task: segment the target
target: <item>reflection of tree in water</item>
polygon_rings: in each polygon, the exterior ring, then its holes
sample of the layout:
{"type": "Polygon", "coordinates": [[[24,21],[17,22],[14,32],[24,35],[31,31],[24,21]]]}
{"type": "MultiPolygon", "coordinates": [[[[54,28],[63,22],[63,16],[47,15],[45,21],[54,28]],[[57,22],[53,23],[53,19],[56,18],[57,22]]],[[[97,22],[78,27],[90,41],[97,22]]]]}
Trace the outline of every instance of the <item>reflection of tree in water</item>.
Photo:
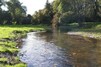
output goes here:
{"type": "Polygon", "coordinates": [[[99,40],[98,40],[91,38],[84,37],[72,35],[63,34],[63,33],[56,32],[54,33],[42,33],[41,32],[40,37],[44,38],[46,42],[53,42],[54,44],[66,49],[67,51],[66,52],[68,57],[69,55],[72,59],[72,63],[73,63],[75,67],[101,67],[100,63],[101,65],[101,48],[100,50],[101,45],[100,47],[101,41],[99,40]]]}

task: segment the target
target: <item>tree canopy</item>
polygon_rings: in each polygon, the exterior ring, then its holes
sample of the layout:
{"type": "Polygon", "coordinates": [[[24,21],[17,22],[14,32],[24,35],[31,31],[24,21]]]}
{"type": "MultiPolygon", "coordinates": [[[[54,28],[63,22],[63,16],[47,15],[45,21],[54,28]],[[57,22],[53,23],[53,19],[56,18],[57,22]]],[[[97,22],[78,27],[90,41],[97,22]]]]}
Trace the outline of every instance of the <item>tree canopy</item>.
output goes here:
{"type": "Polygon", "coordinates": [[[80,22],[94,21],[99,21],[100,19],[98,18],[101,18],[101,14],[100,16],[101,12],[101,1],[99,0],[54,0],[53,5],[54,12],[60,13],[61,15],[59,18],[62,23],[75,22],[82,23],[80,22]]]}
{"type": "Polygon", "coordinates": [[[55,22],[57,24],[67,24],[75,22],[79,23],[80,26],[82,26],[83,22],[99,22],[101,21],[100,17],[101,19],[101,0],[55,0],[51,3],[50,3],[48,2],[50,1],[46,0],[46,4],[44,8],[45,9],[42,9],[38,11],[37,11],[31,16],[32,15],[27,15],[26,13],[27,9],[25,5],[24,7],[21,2],[18,0],[11,0],[7,1],[3,0],[0,0],[0,24],[46,24],[50,25],[53,24],[54,26],[55,22]],[[6,11],[1,8],[5,3],[6,5],[8,10],[6,11]]]}
{"type": "Polygon", "coordinates": [[[17,0],[11,0],[7,2],[6,1],[8,8],[8,9],[10,13],[13,18],[13,22],[17,22],[15,23],[20,24],[21,19],[25,16],[26,16],[26,11],[25,6],[21,6],[23,5],[17,0]]]}

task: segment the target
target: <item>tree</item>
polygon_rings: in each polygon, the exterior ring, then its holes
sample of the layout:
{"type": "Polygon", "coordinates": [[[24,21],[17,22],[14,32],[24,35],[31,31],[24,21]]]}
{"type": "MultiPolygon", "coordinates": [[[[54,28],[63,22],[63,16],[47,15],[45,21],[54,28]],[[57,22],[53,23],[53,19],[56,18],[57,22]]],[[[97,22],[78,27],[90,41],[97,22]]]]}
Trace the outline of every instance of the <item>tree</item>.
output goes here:
{"type": "Polygon", "coordinates": [[[22,19],[21,24],[32,24],[32,17],[29,13],[27,16],[22,19]]]}
{"type": "Polygon", "coordinates": [[[54,12],[59,13],[61,14],[58,21],[60,21],[62,23],[77,22],[78,22],[81,27],[83,23],[83,22],[88,21],[93,21],[97,20],[93,18],[98,18],[101,13],[101,10],[99,4],[100,0],[54,0],[53,5],[54,12]]]}
{"type": "Polygon", "coordinates": [[[1,7],[2,7],[3,4],[4,6],[4,0],[0,0],[0,24],[4,23],[2,22],[3,20],[2,21],[2,17],[3,13],[2,15],[3,12],[1,7]]]}
{"type": "Polygon", "coordinates": [[[95,0],[95,4],[94,15],[95,20],[99,20],[101,17],[101,1],[99,0],[95,0]]]}
{"type": "Polygon", "coordinates": [[[8,12],[10,11],[3,11],[3,17],[2,15],[4,24],[12,24],[12,17],[10,13],[8,12]]]}
{"type": "Polygon", "coordinates": [[[51,23],[51,21],[53,17],[53,11],[52,4],[49,3],[48,0],[47,1],[44,9],[37,11],[39,12],[35,12],[34,16],[33,14],[33,20],[34,24],[45,24],[50,25],[51,23]]]}
{"type": "Polygon", "coordinates": [[[16,22],[16,24],[22,24],[20,23],[22,19],[22,18],[26,16],[26,7],[25,6],[21,6],[23,5],[18,1],[20,0],[11,0],[7,2],[8,9],[11,14],[11,15],[13,18],[13,23],[16,22]]]}
{"type": "Polygon", "coordinates": [[[53,5],[53,10],[54,12],[58,12],[58,7],[60,3],[60,0],[54,0],[53,5]]]}

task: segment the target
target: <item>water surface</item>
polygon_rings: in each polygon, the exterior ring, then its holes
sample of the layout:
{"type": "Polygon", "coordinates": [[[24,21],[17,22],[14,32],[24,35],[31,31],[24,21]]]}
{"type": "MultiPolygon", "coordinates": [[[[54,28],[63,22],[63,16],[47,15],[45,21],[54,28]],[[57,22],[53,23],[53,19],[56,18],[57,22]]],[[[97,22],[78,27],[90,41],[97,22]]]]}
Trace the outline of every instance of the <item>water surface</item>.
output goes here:
{"type": "Polygon", "coordinates": [[[28,66],[29,67],[101,67],[101,41],[99,40],[98,40],[91,38],[84,37],[73,35],[68,35],[65,33],[59,33],[61,32],[56,33],[52,33],[38,32],[30,32],[32,33],[28,33],[26,38],[21,40],[23,40],[23,45],[19,53],[20,59],[21,61],[26,63],[28,66]]]}

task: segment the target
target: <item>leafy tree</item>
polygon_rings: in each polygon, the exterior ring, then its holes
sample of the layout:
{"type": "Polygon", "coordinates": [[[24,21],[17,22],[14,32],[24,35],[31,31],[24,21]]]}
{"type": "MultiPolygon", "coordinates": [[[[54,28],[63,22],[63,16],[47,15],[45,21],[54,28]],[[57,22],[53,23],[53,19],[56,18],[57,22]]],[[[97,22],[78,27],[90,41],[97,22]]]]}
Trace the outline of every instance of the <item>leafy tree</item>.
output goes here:
{"type": "Polygon", "coordinates": [[[3,24],[12,24],[12,21],[11,23],[12,19],[11,14],[7,11],[3,11],[1,15],[2,22],[0,23],[3,24]]]}
{"type": "Polygon", "coordinates": [[[0,9],[3,4],[2,0],[0,0],[0,9]]]}
{"type": "Polygon", "coordinates": [[[3,16],[5,19],[4,18],[5,24],[12,24],[12,17],[10,13],[8,12],[10,11],[4,11],[3,16]]]}
{"type": "Polygon", "coordinates": [[[60,3],[60,0],[54,0],[53,5],[53,11],[56,12],[58,11],[58,7],[60,3]]]}
{"type": "Polygon", "coordinates": [[[27,16],[22,19],[21,24],[32,24],[32,17],[29,13],[27,16]]]}
{"type": "Polygon", "coordinates": [[[95,20],[99,20],[101,17],[101,0],[95,0],[95,4],[94,15],[95,20]]]}
{"type": "Polygon", "coordinates": [[[20,0],[11,0],[7,2],[8,9],[11,14],[11,15],[13,18],[13,22],[16,22],[18,24],[22,24],[20,23],[22,19],[22,18],[26,16],[26,7],[25,6],[21,6],[23,5],[18,1],[20,0]]]}
{"type": "Polygon", "coordinates": [[[48,0],[47,1],[44,9],[37,11],[39,12],[35,12],[34,16],[33,14],[33,21],[34,23],[32,24],[46,24],[50,25],[51,23],[51,21],[53,17],[53,10],[52,6],[48,1],[48,0]]]}
{"type": "Polygon", "coordinates": [[[101,1],[99,0],[54,0],[53,5],[54,12],[59,13],[61,14],[58,21],[60,21],[62,23],[77,22],[78,22],[81,27],[83,23],[81,22],[88,21],[96,21],[94,20],[98,19],[99,16],[101,16],[100,13],[101,15],[101,6],[100,8],[101,1]]]}
{"type": "Polygon", "coordinates": [[[2,15],[3,12],[1,7],[2,7],[3,4],[4,6],[4,0],[0,0],[0,24],[4,23],[2,22],[3,20],[2,21],[2,17],[3,13],[2,15]]]}

